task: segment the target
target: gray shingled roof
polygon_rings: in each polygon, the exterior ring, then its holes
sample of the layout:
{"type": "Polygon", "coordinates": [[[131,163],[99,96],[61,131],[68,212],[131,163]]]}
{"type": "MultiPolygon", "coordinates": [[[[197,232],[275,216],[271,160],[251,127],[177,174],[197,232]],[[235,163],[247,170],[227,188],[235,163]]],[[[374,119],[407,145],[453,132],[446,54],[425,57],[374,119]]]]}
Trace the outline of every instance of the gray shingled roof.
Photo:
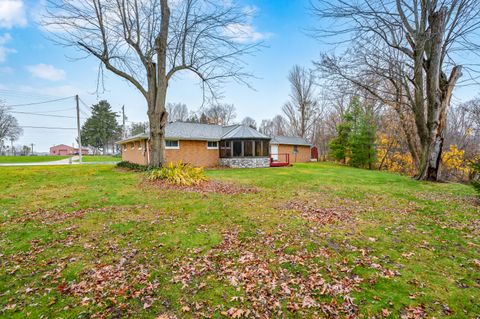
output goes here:
{"type": "Polygon", "coordinates": [[[271,142],[269,143],[274,144],[294,145],[298,145],[311,146],[311,144],[303,138],[301,137],[281,136],[273,136],[271,142]]]}
{"type": "MultiPolygon", "coordinates": [[[[194,140],[217,141],[224,139],[269,139],[271,138],[248,126],[242,125],[235,125],[225,126],[205,124],[181,122],[172,122],[167,124],[166,129],[166,139],[185,140],[194,140]]],[[[272,144],[300,145],[311,146],[305,139],[299,137],[275,136],[270,139],[272,144]]],[[[117,142],[120,144],[140,140],[146,139],[150,136],[148,134],[142,133],[117,142]]]]}
{"type": "Polygon", "coordinates": [[[166,127],[166,139],[193,140],[219,141],[222,137],[223,133],[223,127],[219,125],[203,124],[198,123],[176,122],[168,123],[166,127]]]}
{"type": "Polygon", "coordinates": [[[271,138],[267,136],[248,126],[244,125],[237,125],[233,128],[221,137],[223,139],[269,139],[271,138]]]}

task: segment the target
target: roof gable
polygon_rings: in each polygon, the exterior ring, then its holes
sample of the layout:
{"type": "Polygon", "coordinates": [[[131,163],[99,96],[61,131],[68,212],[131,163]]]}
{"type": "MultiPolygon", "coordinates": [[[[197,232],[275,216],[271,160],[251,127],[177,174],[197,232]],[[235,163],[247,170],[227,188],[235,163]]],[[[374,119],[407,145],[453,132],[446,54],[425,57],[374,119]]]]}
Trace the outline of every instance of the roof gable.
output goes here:
{"type": "Polygon", "coordinates": [[[222,139],[269,139],[271,138],[261,133],[249,126],[243,125],[237,125],[234,127],[222,136],[222,139]]]}
{"type": "Polygon", "coordinates": [[[171,122],[166,125],[165,136],[168,139],[193,140],[201,140],[216,141],[220,140],[223,134],[223,127],[219,125],[205,124],[198,123],[180,122],[171,122]]]}

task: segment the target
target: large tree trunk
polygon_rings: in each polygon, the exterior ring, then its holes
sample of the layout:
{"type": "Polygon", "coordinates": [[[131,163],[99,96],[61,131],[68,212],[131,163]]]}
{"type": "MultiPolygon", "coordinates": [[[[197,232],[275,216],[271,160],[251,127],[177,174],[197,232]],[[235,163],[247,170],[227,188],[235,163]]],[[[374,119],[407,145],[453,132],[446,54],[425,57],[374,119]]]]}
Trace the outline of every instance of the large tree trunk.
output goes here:
{"type": "Polygon", "coordinates": [[[150,144],[151,150],[149,167],[160,167],[166,163],[165,152],[165,127],[167,123],[167,114],[165,106],[166,102],[166,96],[168,84],[166,67],[168,38],[168,33],[170,18],[170,11],[167,0],[161,0],[161,28],[159,33],[155,40],[155,47],[157,55],[157,62],[148,72],[149,81],[148,104],[148,113],[150,125],[150,144]]]}
{"type": "Polygon", "coordinates": [[[426,49],[427,56],[426,67],[426,90],[428,114],[427,121],[427,140],[422,145],[422,154],[420,171],[416,179],[432,181],[437,181],[439,178],[439,171],[444,141],[444,134],[446,123],[447,110],[450,104],[452,94],[456,83],[461,74],[461,67],[457,66],[453,68],[448,79],[442,70],[443,60],[443,52],[444,38],[445,34],[447,9],[443,7],[438,11],[433,13],[429,16],[430,24],[430,28],[428,45],[426,49]]]}
{"type": "Polygon", "coordinates": [[[461,75],[461,66],[455,66],[452,70],[450,76],[447,81],[445,74],[443,72],[440,79],[438,101],[439,109],[434,122],[434,131],[431,132],[433,138],[431,142],[422,154],[422,161],[420,169],[420,173],[417,178],[422,180],[437,181],[439,178],[439,171],[444,141],[444,132],[446,128],[446,120],[448,107],[449,107],[454,88],[461,75]]]}
{"type": "MultiPolygon", "coordinates": [[[[148,112],[150,128],[150,160],[149,167],[159,167],[163,166],[166,162],[165,153],[165,128],[167,121],[167,113],[165,110],[165,100],[163,100],[163,107],[149,107],[152,111],[148,112]]],[[[161,102],[156,101],[155,105],[156,104],[161,104],[161,102]]]]}

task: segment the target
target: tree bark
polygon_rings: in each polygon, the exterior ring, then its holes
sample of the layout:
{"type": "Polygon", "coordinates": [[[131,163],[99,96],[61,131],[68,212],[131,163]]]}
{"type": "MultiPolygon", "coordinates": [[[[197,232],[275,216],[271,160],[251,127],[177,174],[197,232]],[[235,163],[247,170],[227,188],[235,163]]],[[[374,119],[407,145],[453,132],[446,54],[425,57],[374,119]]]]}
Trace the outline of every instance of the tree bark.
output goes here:
{"type": "Polygon", "coordinates": [[[438,11],[433,13],[429,16],[430,24],[430,37],[426,51],[427,55],[426,68],[426,84],[427,106],[428,115],[427,118],[427,140],[422,142],[422,153],[420,170],[417,179],[421,180],[436,181],[439,179],[439,171],[444,141],[444,133],[446,125],[446,114],[450,103],[453,90],[458,79],[461,75],[461,67],[457,66],[453,68],[448,79],[442,70],[443,58],[443,39],[445,35],[447,9],[443,7],[438,11]]]}
{"type": "MultiPolygon", "coordinates": [[[[149,116],[150,132],[150,160],[149,167],[160,167],[166,164],[165,152],[165,128],[167,121],[167,113],[163,106],[163,112],[161,107],[149,107],[148,116],[149,116]]],[[[156,104],[162,104],[158,101],[152,102],[156,104]]],[[[165,98],[163,101],[163,105],[165,105],[165,98]]]]}
{"type": "Polygon", "coordinates": [[[170,19],[170,11],[167,0],[161,0],[161,28],[159,33],[155,40],[155,47],[157,55],[157,64],[149,70],[151,81],[149,82],[148,103],[148,113],[150,125],[150,139],[151,153],[149,167],[160,167],[166,164],[165,151],[165,128],[167,123],[166,100],[166,96],[168,84],[167,73],[167,56],[168,34],[170,19]]]}

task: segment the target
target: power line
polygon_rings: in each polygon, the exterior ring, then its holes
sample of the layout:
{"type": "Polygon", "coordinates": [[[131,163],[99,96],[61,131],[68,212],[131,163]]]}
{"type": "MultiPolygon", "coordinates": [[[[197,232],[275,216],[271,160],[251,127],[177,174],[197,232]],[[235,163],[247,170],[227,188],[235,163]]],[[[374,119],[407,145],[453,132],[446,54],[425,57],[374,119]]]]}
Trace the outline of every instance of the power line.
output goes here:
{"type": "Polygon", "coordinates": [[[53,110],[49,110],[43,111],[42,109],[42,113],[50,113],[63,112],[75,110],[75,107],[71,108],[61,109],[53,110]]]}
{"type": "Polygon", "coordinates": [[[90,112],[91,109],[90,108],[81,98],[79,100],[84,107],[85,107],[86,111],[86,112],[90,112]]]}
{"type": "Polygon", "coordinates": [[[60,115],[44,114],[40,113],[26,112],[15,111],[11,111],[8,113],[20,114],[24,114],[40,116],[52,117],[61,118],[70,118],[74,119],[77,117],[73,116],[66,116],[60,115]]]}
{"type": "Polygon", "coordinates": [[[48,99],[57,98],[60,96],[56,95],[48,94],[35,92],[31,91],[24,91],[14,90],[4,89],[0,89],[0,94],[3,96],[26,99],[38,98],[39,99],[48,99]]]}
{"type": "Polygon", "coordinates": [[[46,127],[30,126],[18,126],[22,128],[26,128],[43,129],[48,129],[57,130],[55,129],[62,130],[75,130],[78,128],[74,128],[58,127],[46,127]]]}
{"type": "Polygon", "coordinates": [[[51,100],[44,101],[40,102],[34,102],[21,104],[9,105],[3,105],[8,108],[15,107],[27,106],[43,104],[51,103],[66,100],[72,98],[73,98],[73,96],[69,96],[69,97],[62,98],[51,100]]]}

